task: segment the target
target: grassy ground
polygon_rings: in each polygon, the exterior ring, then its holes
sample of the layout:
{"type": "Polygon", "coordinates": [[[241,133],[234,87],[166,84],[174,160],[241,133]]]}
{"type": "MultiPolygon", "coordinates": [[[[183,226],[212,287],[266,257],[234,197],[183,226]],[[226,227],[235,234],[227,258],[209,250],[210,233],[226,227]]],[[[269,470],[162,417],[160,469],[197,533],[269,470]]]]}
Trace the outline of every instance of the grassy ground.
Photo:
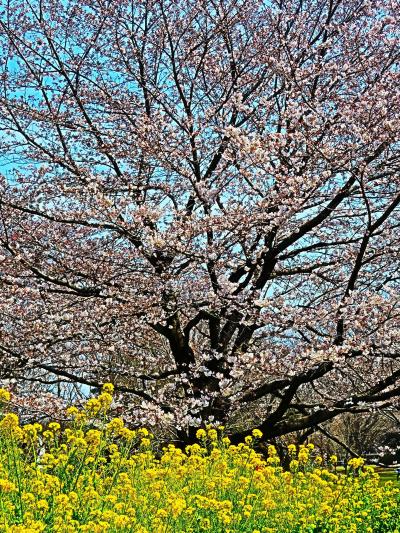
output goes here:
{"type": "Polygon", "coordinates": [[[394,483],[398,483],[400,487],[400,480],[396,482],[397,474],[396,476],[396,471],[392,468],[383,468],[377,467],[376,471],[378,472],[381,478],[381,482],[383,483],[387,481],[393,481],[394,483]]]}
{"type": "MultiPolygon", "coordinates": [[[[398,482],[397,480],[397,476],[396,472],[394,468],[390,468],[376,467],[376,472],[380,475],[381,481],[382,484],[386,482],[387,481],[391,481],[398,484],[399,488],[400,486],[400,479],[398,482]]],[[[338,472],[340,472],[344,473],[344,467],[339,466],[337,469],[338,472]]]]}

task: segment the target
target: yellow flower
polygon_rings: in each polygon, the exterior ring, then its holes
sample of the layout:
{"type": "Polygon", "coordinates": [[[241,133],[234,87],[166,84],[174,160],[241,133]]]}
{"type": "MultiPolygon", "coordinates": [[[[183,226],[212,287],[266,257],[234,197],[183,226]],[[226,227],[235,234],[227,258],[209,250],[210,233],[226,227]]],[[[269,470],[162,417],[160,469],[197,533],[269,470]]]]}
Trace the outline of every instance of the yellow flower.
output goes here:
{"type": "Polygon", "coordinates": [[[0,430],[3,431],[6,435],[11,436],[18,440],[23,438],[23,432],[19,424],[19,419],[17,415],[13,413],[7,413],[4,417],[0,422],[0,430]]]}
{"type": "Polygon", "coordinates": [[[206,438],[207,435],[205,430],[203,429],[198,429],[196,433],[196,437],[198,440],[202,440],[202,439],[206,438]]]}
{"type": "MultiPolygon", "coordinates": [[[[356,533],[361,529],[371,533],[379,520],[396,533],[397,514],[400,503],[400,489],[392,482],[383,485],[373,467],[364,467],[363,458],[350,459],[348,475],[317,466],[321,457],[312,458],[312,445],[300,445],[296,458],[296,445],[288,444],[290,470],[285,470],[280,466],[276,447],[269,446],[267,460],[250,445],[261,436],[256,429],[237,445],[232,445],[229,439],[211,426],[195,432],[201,442],[187,446],[184,450],[168,443],[160,452],[153,452],[151,445],[153,436],[145,427],[135,432],[125,427],[122,419],[116,417],[103,427],[103,419],[96,420],[97,413],[104,413],[111,394],[103,390],[103,401],[95,398],[89,401],[82,420],[75,417],[65,429],[53,421],[43,433],[40,424],[29,424],[20,429],[17,415],[7,415],[1,420],[0,489],[0,521],[9,533],[47,532],[50,520],[53,533],[128,531],[148,533],[162,530],[168,523],[170,528],[187,533],[202,533],[216,529],[229,533],[245,528],[252,533],[281,531],[283,522],[287,531],[308,531],[323,523],[326,531],[356,533]],[[12,432],[15,428],[31,440],[15,441],[12,432]],[[24,511],[19,526],[11,522],[20,511],[21,503],[24,511]],[[133,435],[138,438],[139,446],[132,446],[133,435]],[[32,438],[38,439],[39,446],[32,446],[32,438]]],[[[335,465],[337,458],[332,455],[330,463],[335,465]]]]}
{"type": "Polygon", "coordinates": [[[0,401],[3,402],[9,402],[11,398],[10,392],[2,388],[0,388],[0,401]]]}
{"type": "Polygon", "coordinates": [[[259,429],[253,429],[252,434],[254,438],[258,439],[262,438],[263,434],[259,429]]]}
{"type": "Polygon", "coordinates": [[[86,435],[85,439],[88,445],[92,447],[96,447],[100,444],[101,440],[101,432],[97,430],[89,430],[86,435]]]}
{"type": "Polygon", "coordinates": [[[25,424],[22,429],[24,435],[24,439],[27,443],[36,441],[38,438],[38,433],[37,429],[35,425],[29,424],[25,424]]]}
{"type": "Polygon", "coordinates": [[[122,419],[120,418],[114,418],[107,424],[106,429],[111,433],[118,435],[124,427],[124,423],[122,419]]]}
{"type": "Polygon", "coordinates": [[[105,383],[102,387],[102,392],[109,393],[107,394],[112,394],[114,391],[114,385],[111,383],[105,383]]]}
{"type": "Polygon", "coordinates": [[[79,437],[74,439],[74,444],[78,450],[86,450],[88,444],[86,440],[83,438],[79,437]]]}
{"type": "Polygon", "coordinates": [[[3,492],[7,493],[16,491],[16,487],[15,484],[7,479],[0,479],[0,493],[3,492]]]}
{"type": "Polygon", "coordinates": [[[274,445],[269,445],[268,448],[268,453],[269,457],[273,457],[277,455],[277,451],[274,445]]]}
{"type": "Polygon", "coordinates": [[[216,429],[211,428],[211,429],[208,430],[208,436],[211,441],[217,441],[218,437],[218,434],[216,429]]]}
{"type": "Polygon", "coordinates": [[[100,411],[102,407],[102,405],[99,400],[100,399],[94,398],[90,398],[86,403],[84,408],[86,412],[93,416],[97,415],[100,411]]]}
{"type": "Polygon", "coordinates": [[[303,446],[300,446],[299,452],[298,455],[298,460],[302,463],[307,463],[309,459],[309,449],[303,446]]]}
{"type": "Polygon", "coordinates": [[[4,417],[0,422],[0,428],[4,429],[8,429],[16,427],[19,425],[19,419],[17,415],[13,413],[7,413],[4,417]]]}
{"type": "Polygon", "coordinates": [[[110,394],[106,392],[101,392],[103,393],[99,395],[97,399],[97,401],[100,405],[103,410],[106,410],[111,406],[113,398],[112,398],[111,394],[110,394]]]}
{"type": "Polygon", "coordinates": [[[35,496],[33,493],[29,492],[23,492],[22,496],[21,497],[22,501],[23,501],[26,503],[34,503],[35,501],[35,496]]]}
{"type": "Polygon", "coordinates": [[[115,526],[124,530],[130,523],[130,519],[128,516],[124,515],[120,515],[115,517],[114,522],[115,526]]]}
{"type": "Polygon", "coordinates": [[[68,407],[66,411],[67,415],[70,416],[74,417],[75,416],[79,413],[79,409],[77,407],[73,406],[69,407],[68,407]]]}
{"type": "Polygon", "coordinates": [[[353,458],[348,461],[348,466],[349,466],[354,469],[356,469],[362,467],[364,464],[364,459],[360,457],[355,457],[357,458],[353,458]]]}
{"type": "Polygon", "coordinates": [[[36,507],[39,512],[47,512],[49,508],[48,502],[46,500],[42,499],[41,499],[36,502],[36,507]]]}
{"type": "Polygon", "coordinates": [[[172,516],[175,518],[182,514],[183,510],[187,507],[185,499],[180,497],[176,497],[168,502],[171,508],[172,516]]]}
{"type": "Polygon", "coordinates": [[[129,430],[128,428],[124,427],[118,433],[120,437],[128,441],[131,441],[136,438],[136,432],[133,430],[129,430]]]}

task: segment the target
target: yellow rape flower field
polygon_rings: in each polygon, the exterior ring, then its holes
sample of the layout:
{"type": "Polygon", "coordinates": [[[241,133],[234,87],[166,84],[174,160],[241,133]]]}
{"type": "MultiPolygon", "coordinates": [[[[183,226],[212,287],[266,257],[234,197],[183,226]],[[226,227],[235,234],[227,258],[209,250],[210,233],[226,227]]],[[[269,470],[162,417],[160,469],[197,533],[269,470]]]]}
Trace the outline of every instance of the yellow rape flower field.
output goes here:
{"type": "Polygon", "coordinates": [[[197,431],[198,442],[182,450],[171,444],[159,449],[155,439],[147,429],[129,430],[120,418],[108,419],[107,414],[112,401],[113,386],[107,383],[98,397],[88,401],[83,408],[70,407],[67,412],[70,421],[64,429],[55,421],[44,428],[38,423],[21,426],[17,415],[6,411],[10,396],[6,390],[0,390],[3,413],[0,423],[0,532],[115,532],[156,533],[182,532],[259,533],[333,532],[400,533],[400,503],[399,490],[391,481],[382,486],[372,467],[365,466],[362,459],[351,459],[347,476],[335,473],[335,457],[326,465],[314,452],[312,444],[298,448],[292,444],[287,448],[291,459],[289,472],[281,468],[275,447],[269,445],[267,458],[262,458],[252,447],[263,434],[257,429],[237,446],[232,445],[221,428],[206,427],[197,431]]]}

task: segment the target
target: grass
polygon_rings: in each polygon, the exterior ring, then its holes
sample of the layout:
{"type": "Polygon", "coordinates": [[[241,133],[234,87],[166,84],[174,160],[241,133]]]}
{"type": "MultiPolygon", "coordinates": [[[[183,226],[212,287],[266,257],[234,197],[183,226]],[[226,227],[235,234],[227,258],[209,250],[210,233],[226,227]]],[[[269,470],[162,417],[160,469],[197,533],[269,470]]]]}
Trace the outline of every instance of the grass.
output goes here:
{"type": "Polygon", "coordinates": [[[400,479],[398,482],[397,480],[397,476],[396,471],[392,468],[385,468],[377,467],[375,471],[379,474],[381,481],[381,483],[384,483],[388,481],[391,481],[398,484],[400,487],[400,479]]]}
{"type": "MultiPolygon", "coordinates": [[[[375,467],[375,471],[380,477],[380,484],[382,485],[386,482],[391,480],[394,484],[400,488],[400,479],[398,482],[397,479],[397,475],[396,470],[392,467],[375,467]]],[[[337,467],[337,472],[340,473],[344,473],[346,469],[342,466],[338,466],[340,467],[337,467]]]]}

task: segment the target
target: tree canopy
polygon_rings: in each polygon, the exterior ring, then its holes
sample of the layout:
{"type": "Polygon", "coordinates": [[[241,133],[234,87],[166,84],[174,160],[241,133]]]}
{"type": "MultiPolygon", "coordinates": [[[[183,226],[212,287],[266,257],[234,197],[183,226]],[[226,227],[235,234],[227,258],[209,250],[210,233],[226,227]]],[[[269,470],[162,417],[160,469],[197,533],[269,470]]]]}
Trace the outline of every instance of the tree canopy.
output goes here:
{"type": "Polygon", "coordinates": [[[358,412],[397,404],[400,387],[399,305],[400,141],[399,1],[313,0],[11,0],[0,7],[0,246],[0,355],[1,379],[13,379],[25,405],[35,405],[57,383],[75,382],[96,387],[113,380],[132,422],[164,423],[184,440],[192,438],[196,427],[208,420],[225,424],[238,439],[247,423],[271,436],[314,427],[346,411],[358,412]]]}

